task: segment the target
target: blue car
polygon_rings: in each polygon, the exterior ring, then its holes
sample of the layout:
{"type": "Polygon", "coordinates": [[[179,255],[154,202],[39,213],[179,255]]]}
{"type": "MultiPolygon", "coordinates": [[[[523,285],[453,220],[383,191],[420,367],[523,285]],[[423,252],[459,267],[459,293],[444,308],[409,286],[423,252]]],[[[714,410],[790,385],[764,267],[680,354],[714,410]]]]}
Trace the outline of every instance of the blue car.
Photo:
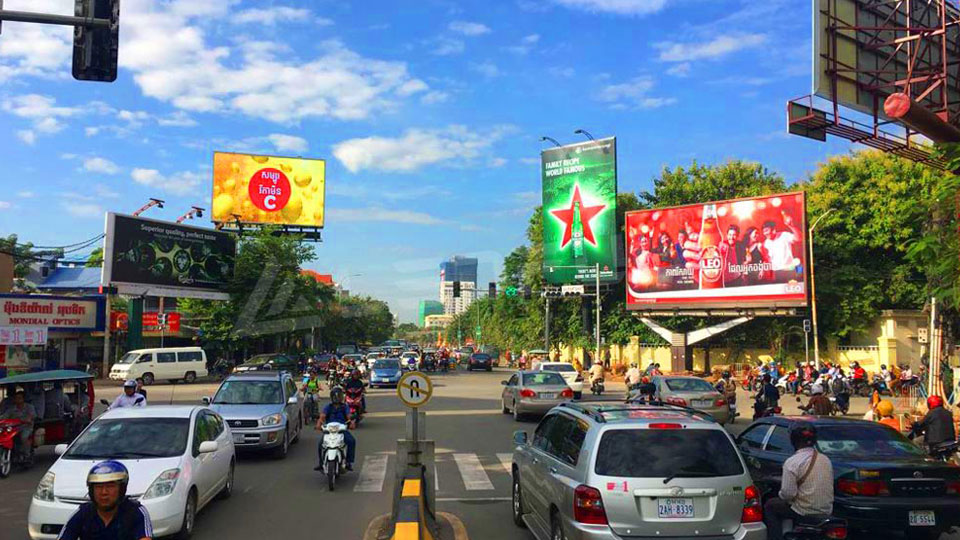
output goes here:
{"type": "Polygon", "coordinates": [[[387,386],[396,386],[398,383],[402,374],[399,359],[393,358],[388,359],[380,359],[376,361],[370,374],[369,382],[370,388],[375,388],[387,386]]]}

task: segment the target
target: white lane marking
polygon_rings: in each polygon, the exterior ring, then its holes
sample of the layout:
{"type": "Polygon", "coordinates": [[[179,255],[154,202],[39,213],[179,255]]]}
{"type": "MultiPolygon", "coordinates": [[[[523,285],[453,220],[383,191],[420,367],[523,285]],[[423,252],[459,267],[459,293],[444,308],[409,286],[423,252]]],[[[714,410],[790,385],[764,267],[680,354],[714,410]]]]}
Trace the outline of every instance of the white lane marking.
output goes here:
{"type": "Polygon", "coordinates": [[[483,490],[493,490],[494,487],[483,468],[477,455],[470,453],[456,453],[454,457],[466,490],[470,491],[483,490]]]}
{"type": "Polygon", "coordinates": [[[512,461],[513,453],[496,453],[499,460],[507,474],[512,474],[512,461]]]}
{"type": "Polygon", "coordinates": [[[367,455],[364,459],[359,478],[354,489],[355,492],[382,492],[387,471],[388,455],[367,455]]]}
{"type": "Polygon", "coordinates": [[[439,478],[438,469],[436,465],[434,467],[434,475],[435,491],[439,493],[439,478]]]}
{"type": "Polygon", "coordinates": [[[480,497],[472,498],[468,497],[466,498],[436,498],[435,501],[440,502],[507,502],[511,501],[511,497],[480,497]]]}

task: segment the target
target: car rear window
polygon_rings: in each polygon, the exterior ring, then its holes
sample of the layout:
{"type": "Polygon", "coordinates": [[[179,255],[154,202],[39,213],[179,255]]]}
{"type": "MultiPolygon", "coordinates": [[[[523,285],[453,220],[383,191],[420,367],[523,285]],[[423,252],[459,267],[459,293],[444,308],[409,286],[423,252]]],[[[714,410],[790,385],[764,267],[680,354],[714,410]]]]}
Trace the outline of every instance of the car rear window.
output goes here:
{"type": "Polygon", "coordinates": [[[828,456],[847,457],[854,457],[865,459],[872,457],[891,457],[922,456],[926,454],[924,450],[914,444],[903,435],[880,424],[872,424],[867,423],[852,425],[817,425],[818,445],[819,450],[828,456]]]}
{"type": "Polygon", "coordinates": [[[555,385],[565,385],[566,383],[564,379],[559,374],[551,372],[540,372],[542,373],[528,374],[523,374],[523,385],[526,386],[555,385]]]}
{"type": "Polygon", "coordinates": [[[474,359],[481,360],[488,360],[491,358],[490,355],[477,353],[477,354],[472,355],[474,359]]]}
{"type": "Polygon", "coordinates": [[[377,360],[374,365],[374,369],[399,369],[399,362],[395,360],[377,360]]]}
{"type": "Polygon", "coordinates": [[[576,370],[572,365],[568,364],[550,364],[548,365],[542,365],[541,368],[543,371],[564,372],[575,372],[576,370]]]}
{"type": "Polygon", "coordinates": [[[744,472],[736,450],[726,435],[718,430],[708,429],[621,429],[608,431],[603,434],[597,452],[595,471],[598,475],[632,478],[663,478],[676,474],[688,473],[699,476],[728,476],[739,475],[744,472]]]}
{"type": "Polygon", "coordinates": [[[699,379],[666,379],[665,382],[666,386],[672,391],[677,392],[708,392],[715,389],[706,381],[699,379]]]}

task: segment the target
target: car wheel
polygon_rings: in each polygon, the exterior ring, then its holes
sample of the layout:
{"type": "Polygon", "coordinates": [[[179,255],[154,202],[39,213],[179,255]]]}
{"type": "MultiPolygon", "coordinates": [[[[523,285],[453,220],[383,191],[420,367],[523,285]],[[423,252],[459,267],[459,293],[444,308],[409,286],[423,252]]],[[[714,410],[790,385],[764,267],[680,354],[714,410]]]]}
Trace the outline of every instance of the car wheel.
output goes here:
{"type": "MultiPolygon", "coordinates": [[[[291,444],[295,444],[295,443],[299,442],[302,431],[302,427],[303,423],[299,421],[295,424],[297,425],[296,432],[293,439],[292,438],[291,444]]],[[[302,419],[302,412],[300,418],[302,419]]]]}
{"type": "Polygon", "coordinates": [[[188,497],[185,506],[183,520],[180,531],[176,535],[177,540],[186,540],[191,537],[194,529],[196,514],[196,494],[192,489],[188,495],[188,497]]]}
{"type": "Polygon", "coordinates": [[[580,392],[574,392],[574,398],[575,400],[579,400],[582,399],[582,391],[580,392]]]}
{"type": "Polygon", "coordinates": [[[522,417],[521,413],[519,411],[519,407],[514,402],[513,407],[513,415],[514,421],[518,422],[521,421],[522,417]]]}
{"type": "Polygon", "coordinates": [[[508,414],[511,412],[510,411],[506,405],[506,401],[502,397],[501,401],[502,407],[502,413],[504,414],[508,414]]]}
{"type": "Polygon", "coordinates": [[[196,380],[196,376],[195,372],[190,371],[192,372],[187,372],[184,377],[184,382],[188,384],[193,384],[196,380]]]}
{"type": "Polygon", "coordinates": [[[556,511],[555,511],[552,517],[551,522],[551,540],[566,540],[566,537],[562,527],[562,525],[558,515],[556,511]]]}
{"type": "Polygon", "coordinates": [[[148,372],[148,373],[143,374],[142,378],[143,380],[144,385],[147,386],[151,385],[154,383],[155,379],[153,374],[148,372]]]}
{"type": "Polygon", "coordinates": [[[287,456],[289,449],[289,436],[287,431],[285,428],[283,435],[283,439],[282,444],[275,449],[274,454],[275,459],[283,459],[287,456]]]}
{"type": "Polygon", "coordinates": [[[514,471],[513,478],[512,501],[512,514],[515,525],[522,528],[526,528],[526,524],[523,520],[523,502],[518,472],[514,471]]]}
{"type": "Polygon", "coordinates": [[[231,498],[234,487],[235,464],[231,462],[228,473],[226,481],[220,493],[218,494],[221,499],[226,499],[231,498]]]}
{"type": "Polygon", "coordinates": [[[0,448],[0,478],[6,478],[10,474],[12,467],[12,450],[5,448],[0,448]]]}

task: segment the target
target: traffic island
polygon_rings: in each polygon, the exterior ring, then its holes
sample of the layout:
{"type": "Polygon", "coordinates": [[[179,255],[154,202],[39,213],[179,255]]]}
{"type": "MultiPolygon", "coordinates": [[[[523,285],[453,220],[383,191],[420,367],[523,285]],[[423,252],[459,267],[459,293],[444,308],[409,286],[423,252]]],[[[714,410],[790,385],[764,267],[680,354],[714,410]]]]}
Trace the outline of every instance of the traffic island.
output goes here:
{"type": "MultiPolygon", "coordinates": [[[[435,540],[470,540],[465,527],[459,518],[452,514],[444,512],[438,512],[436,518],[438,531],[435,540]]],[[[390,513],[375,517],[370,523],[364,535],[362,540],[400,540],[400,536],[396,536],[390,513]]]]}

